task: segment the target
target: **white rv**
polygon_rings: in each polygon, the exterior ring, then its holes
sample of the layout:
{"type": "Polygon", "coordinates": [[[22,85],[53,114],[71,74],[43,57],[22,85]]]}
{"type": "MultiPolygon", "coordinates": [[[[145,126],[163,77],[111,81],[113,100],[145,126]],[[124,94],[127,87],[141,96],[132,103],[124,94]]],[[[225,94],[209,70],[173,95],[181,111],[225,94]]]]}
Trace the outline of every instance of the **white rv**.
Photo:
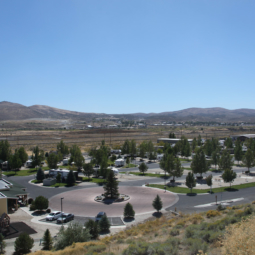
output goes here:
{"type": "Polygon", "coordinates": [[[159,160],[159,161],[163,158],[164,154],[158,154],[157,156],[157,160],[159,160]]]}
{"type": "Polygon", "coordinates": [[[65,158],[64,160],[63,158],[63,165],[68,165],[69,161],[69,158],[65,158]]]}
{"type": "Polygon", "coordinates": [[[32,167],[32,160],[27,160],[25,163],[25,167],[28,168],[32,167]]]}
{"type": "Polygon", "coordinates": [[[120,158],[120,159],[115,160],[115,166],[118,167],[124,166],[125,162],[124,159],[120,158]]]}

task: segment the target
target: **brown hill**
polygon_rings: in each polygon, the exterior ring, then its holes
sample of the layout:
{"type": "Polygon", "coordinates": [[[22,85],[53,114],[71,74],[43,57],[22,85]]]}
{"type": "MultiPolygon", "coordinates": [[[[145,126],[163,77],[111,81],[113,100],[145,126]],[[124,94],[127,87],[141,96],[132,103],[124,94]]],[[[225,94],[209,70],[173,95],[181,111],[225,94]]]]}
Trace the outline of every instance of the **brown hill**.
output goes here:
{"type": "Polygon", "coordinates": [[[158,121],[198,121],[235,122],[241,121],[250,122],[255,122],[255,109],[242,109],[230,110],[222,108],[217,107],[213,108],[190,108],[178,111],[157,113],[153,113],[115,114],[110,115],[101,113],[86,113],[74,111],[65,110],[42,105],[34,105],[29,107],[19,104],[4,101],[0,103],[0,120],[21,120],[35,118],[43,118],[66,119],[77,119],[90,120],[97,117],[101,117],[114,116],[118,118],[125,118],[129,119],[144,118],[149,122],[158,121]]]}

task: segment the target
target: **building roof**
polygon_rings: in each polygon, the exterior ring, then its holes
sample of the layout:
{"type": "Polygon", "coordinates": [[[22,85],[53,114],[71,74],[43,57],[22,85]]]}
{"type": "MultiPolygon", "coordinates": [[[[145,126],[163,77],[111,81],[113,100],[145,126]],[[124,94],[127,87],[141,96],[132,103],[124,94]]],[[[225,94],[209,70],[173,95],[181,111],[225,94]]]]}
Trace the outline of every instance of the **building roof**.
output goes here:
{"type": "Polygon", "coordinates": [[[0,197],[4,197],[1,195],[3,195],[8,198],[15,198],[16,200],[17,196],[23,195],[27,195],[27,192],[25,191],[25,187],[17,183],[12,181],[12,187],[11,187],[7,190],[2,190],[0,194],[0,197]]]}

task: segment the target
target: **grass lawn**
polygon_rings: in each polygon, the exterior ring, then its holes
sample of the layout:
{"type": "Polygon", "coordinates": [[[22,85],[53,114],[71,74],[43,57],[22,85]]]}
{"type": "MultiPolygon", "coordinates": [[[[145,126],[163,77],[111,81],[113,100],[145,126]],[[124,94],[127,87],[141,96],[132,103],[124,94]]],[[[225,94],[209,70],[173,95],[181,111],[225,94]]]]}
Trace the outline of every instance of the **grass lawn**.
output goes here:
{"type": "Polygon", "coordinates": [[[88,179],[87,177],[83,177],[82,180],[83,182],[87,182],[100,183],[105,183],[105,179],[94,178],[90,178],[88,179]]]}
{"type": "Polygon", "coordinates": [[[37,179],[31,181],[31,183],[33,183],[38,184],[43,182],[44,181],[36,180],[37,179]]]}
{"type": "MultiPolygon", "coordinates": [[[[212,192],[215,193],[230,191],[237,191],[240,189],[248,188],[251,187],[255,187],[255,182],[251,183],[237,185],[234,185],[230,187],[226,187],[214,188],[213,187],[212,192]]],[[[187,194],[190,193],[190,189],[189,188],[179,187],[168,187],[167,185],[167,190],[171,191],[171,192],[187,194]]],[[[210,188],[208,189],[192,189],[192,193],[198,193],[196,194],[203,193],[208,193],[210,192],[210,188]]],[[[149,187],[153,187],[163,189],[164,191],[164,185],[152,184],[150,184],[149,187]]]]}
{"type": "Polygon", "coordinates": [[[123,168],[129,168],[136,167],[136,165],[134,164],[130,164],[132,163],[129,164],[124,166],[123,168]]]}
{"type": "Polygon", "coordinates": [[[180,161],[189,162],[193,161],[192,160],[188,159],[179,158],[180,161]]]}

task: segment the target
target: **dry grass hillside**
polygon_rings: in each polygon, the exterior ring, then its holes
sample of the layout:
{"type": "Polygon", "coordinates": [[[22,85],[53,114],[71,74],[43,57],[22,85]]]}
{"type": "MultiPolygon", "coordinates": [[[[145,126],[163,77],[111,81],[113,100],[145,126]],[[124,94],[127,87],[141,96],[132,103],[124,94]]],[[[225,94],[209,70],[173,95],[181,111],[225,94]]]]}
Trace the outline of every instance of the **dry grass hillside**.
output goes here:
{"type": "Polygon", "coordinates": [[[30,255],[85,255],[100,254],[105,255],[116,254],[131,255],[135,254],[140,255],[149,255],[158,254],[163,255],[172,254],[188,255],[205,253],[209,255],[230,254],[236,255],[239,254],[254,254],[255,244],[254,232],[255,228],[255,218],[254,214],[255,208],[255,204],[248,204],[224,208],[220,208],[203,213],[187,215],[181,214],[178,217],[168,213],[157,219],[147,221],[129,228],[116,234],[105,237],[98,241],[83,243],[76,243],[71,246],[59,251],[38,251],[30,255]]]}

